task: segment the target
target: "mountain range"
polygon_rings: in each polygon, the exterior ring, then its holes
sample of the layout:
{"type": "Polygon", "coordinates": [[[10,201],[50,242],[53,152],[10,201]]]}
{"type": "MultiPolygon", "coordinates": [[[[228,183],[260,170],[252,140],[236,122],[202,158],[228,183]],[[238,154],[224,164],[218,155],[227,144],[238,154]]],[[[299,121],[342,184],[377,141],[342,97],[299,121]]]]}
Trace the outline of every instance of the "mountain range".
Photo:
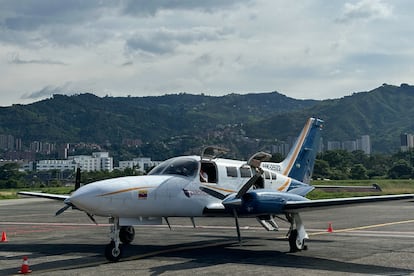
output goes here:
{"type": "Polygon", "coordinates": [[[242,95],[232,94],[218,97],[183,93],[152,97],[99,97],[92,94],[76,94],[71,96],[55,94],[50,98],[27,105],[18,104],[0,108],[0,134],[8,134],[22,138],[24,144],[30,141],[44,141],[60,143],[69,143],[88,142],[112,144],[120,144],[127,139],[133,139],[141,141],[143,145],[162,143],[162,147],[170,154],[181,154],[185,152],[170,151],[170,147],[179,145],[179,151],[186,151],[190,148],[196,148],[206,144],[218,143],[233,149],[237,147],[237,142],[243,143],[248,140],[251,146],[263,146],[260,141],[272,142],[276,140],[283,141],[292,136],[296,136],[309,116],[321,117],[325,122],[323,135],[324,141],[335,140],[341,141],[358,139],[361,135],[370,135],[374,152],[390,153],[399,150],[400,134],[405,132],[414,133],[414,87],[404,83],[398,86],[384,84],[368,92],[359,92],[342,98],[325,100],[299,100],[288,97],[277,92],[255,93],[242,95]]]}

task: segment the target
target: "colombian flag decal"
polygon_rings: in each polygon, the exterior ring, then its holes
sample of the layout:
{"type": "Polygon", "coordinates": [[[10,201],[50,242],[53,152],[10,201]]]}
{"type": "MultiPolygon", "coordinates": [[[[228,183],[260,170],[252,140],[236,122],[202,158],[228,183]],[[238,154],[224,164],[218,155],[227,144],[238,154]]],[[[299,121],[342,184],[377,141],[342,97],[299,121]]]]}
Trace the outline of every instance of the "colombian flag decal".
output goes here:
{"type": "Polygon", "coordinates": [[[139,190],[138,193],[138,199],[147,199],[148,193],[148,191],[146,190],[139,190]]]}

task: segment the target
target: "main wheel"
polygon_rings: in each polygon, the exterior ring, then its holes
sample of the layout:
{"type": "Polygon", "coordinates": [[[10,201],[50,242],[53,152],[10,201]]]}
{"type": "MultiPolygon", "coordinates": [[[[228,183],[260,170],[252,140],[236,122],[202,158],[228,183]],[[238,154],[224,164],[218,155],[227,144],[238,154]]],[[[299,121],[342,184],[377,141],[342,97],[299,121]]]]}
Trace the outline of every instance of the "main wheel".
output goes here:
{"type": "Polygon", "coordinates": [[[115,247],[115,243],[116,242],[112,241],[106,246],[105,251],[105,257],[106,257],[108,261],[115,262],[119,261],[122,255],[122,251],[121,244],[117,250],[115,247]]]}
{"type": "Polygon", "coordinates": [[[297,252],[303,250],[301,249],[306,249],[305,243],[304,239],[302,242],[297,240],[298,234],[298,233],[297,229],[293,229],[290,234],[289,236],[289,240],[290,252],[297,252]]]}
{"type": "Polygon", "coordinates": [[[124,244],[130,244],[134,239],[135,235],[135,231],[133,226],[124,226],[120,227],[119,237],[121,242],[124,244]]]}

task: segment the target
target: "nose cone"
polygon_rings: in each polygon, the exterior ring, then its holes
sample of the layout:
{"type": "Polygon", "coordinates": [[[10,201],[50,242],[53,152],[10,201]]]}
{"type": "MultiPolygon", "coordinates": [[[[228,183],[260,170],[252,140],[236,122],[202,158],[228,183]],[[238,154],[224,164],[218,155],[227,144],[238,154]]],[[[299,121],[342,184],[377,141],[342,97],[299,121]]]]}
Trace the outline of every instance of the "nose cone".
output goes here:
{"type": "Polygon", "coordinates": [[[96,209],[99,207],[99,199],[97,196],[100,192],[101,189],[97,186],[93,184],[89,184],[89,185],[84,186],[75,191],[68,199],[69,202],[78,208],[82,210],[86,211],[90,213],[95,214],[96,209]]]}

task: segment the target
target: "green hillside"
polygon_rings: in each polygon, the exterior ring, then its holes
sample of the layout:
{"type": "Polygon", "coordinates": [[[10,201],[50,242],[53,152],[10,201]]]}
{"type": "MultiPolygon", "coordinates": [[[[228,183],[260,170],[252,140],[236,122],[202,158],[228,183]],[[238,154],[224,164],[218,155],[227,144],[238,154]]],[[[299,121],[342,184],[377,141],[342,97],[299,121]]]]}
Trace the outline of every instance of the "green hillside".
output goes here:
{"type": "Polygon", "coordinates": [[[59,143],[71,143],[86,142],[117,145],[125,139],[140,139],[144,146],[136,153],[150,156],[162,152],[162,158],[185,153],[206,144],[219,144],[244,154],[262,148],[267,141],[284,140],[291,136],[295,137],[310,115],[326,120],[323,135],[324,140],[354,140],[365,134],[371,135],[374,152],[395,152],[399,147],[399,135],[403,132],[414,133],[414,86],[404,85],[398,86],[384,85],[371,91],[358,93],[338,99],[321,101],[292,99],[276,92],[241,95],[234,94],[218,97],[182,93],[155,97],[100,97],[90,94],[82,94],[70,96],[60,95],[28,105],[16,105],[0,108],[0,134],[8,134],[22,138],[24,144],[34,141],[45,141],[59,143]]]}
{"type": "Polygon", "coordinates": [[[103,143],[108,141],[112,143],[119,143],[124,139],[141,139],[145,141],[162,140],[173,136],[192,135],[201,135],[219,125],[252,122],[260,120],[265,116],[274,115],[293,110],[297,110],[314,105],[318,101],[308,100],[294,100],[276,92],[240,95],[235,94],[219,97],[186,94],[168,95],[157,97],[107,97],[101,98],[91,94],[83,94],[71,96],[55,95],[51,98],[28,105],[16,105],[0,108],[0,134],[11,134],[17,137],[21,137],[26,141],[34,141],[77,142],[81,141],[103,143]]]}
{"type": "Polygon", "coordinates": [[[354,140],[360,136],[365,134],[370,135],[373,146],[373,151],[388,153],[398,151],[400,144],[400,134],[405,132],[414,133],[414,86],[403,84],[400,86],[384,85],[371,91],[358,93],[338,99],[322,101],[310,108],[287,114],[277,115],[263,121],[259,124],[250,124],[248,135],[255,133],[264,128],[270,130],[263,134],[269,137],[274,137],[279,133],[285,133],[286,136],[290,135],[294,135],[303,123],[304,119],[310,116],[316,116],[322,118],[325,122],[323,137],[325,141],[332,140],[337,140],[341,141],[350,140],[354,140]]]}

